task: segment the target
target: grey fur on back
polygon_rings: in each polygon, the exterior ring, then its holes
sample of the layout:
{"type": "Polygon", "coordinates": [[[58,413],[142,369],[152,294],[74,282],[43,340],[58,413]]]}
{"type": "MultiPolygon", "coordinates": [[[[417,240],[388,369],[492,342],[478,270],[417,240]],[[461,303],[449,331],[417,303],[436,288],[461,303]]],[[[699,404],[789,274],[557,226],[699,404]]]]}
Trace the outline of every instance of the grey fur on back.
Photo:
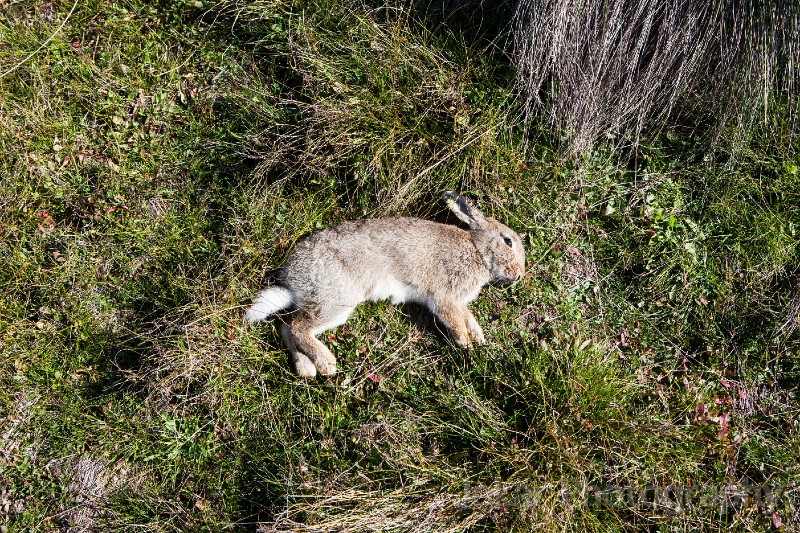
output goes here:
{"type": "Polygon", "coordinates": [[[457,227],[415,218],[390,218],[347,222],[323,230],[298,243],[282,269],[280,284],[290,289],[296,296],[298,305],[311,301],[321,304],[327,300],[324,294],[344,296],[347,303],[355,305],[370,298],[373,290],[379,282],[389,276],[399,281],[412,281],[420,297],[412,300],[423,304],[422,295],[446,292],[458,301],[468,301],[475,297],[475,291],[491,280],[491,275],[487,268],[474,268],[483,263],[469,236],[469,232],[457,227]]]}

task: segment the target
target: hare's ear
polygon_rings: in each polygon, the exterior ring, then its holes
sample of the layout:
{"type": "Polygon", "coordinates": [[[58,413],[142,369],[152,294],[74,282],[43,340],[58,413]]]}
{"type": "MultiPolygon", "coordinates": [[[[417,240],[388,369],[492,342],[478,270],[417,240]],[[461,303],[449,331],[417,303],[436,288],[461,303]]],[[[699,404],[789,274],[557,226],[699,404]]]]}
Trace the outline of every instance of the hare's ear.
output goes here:
{"type": "Polygon", "coordinates": [[[452,192],[448,192],[443,195],[448,206],[459,219],[470,226],[472,230],[484,228],[488,225],[485,219],[481,212],[468,200],[464,197],[452,192]]]}

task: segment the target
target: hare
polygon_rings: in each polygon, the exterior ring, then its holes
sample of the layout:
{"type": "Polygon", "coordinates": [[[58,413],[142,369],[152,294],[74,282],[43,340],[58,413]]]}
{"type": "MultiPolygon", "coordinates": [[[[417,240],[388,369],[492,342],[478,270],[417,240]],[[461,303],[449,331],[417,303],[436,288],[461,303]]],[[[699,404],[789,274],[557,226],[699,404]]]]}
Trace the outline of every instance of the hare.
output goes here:
{"type": "Polygon", "coordinates": [[[520,235],[496,220],[486,217],[465,198],[449,192],[445,197],[448,206],[469,229],[416,218],[388,218],[346,222],[322,230],[300,241],[290,253],[280,271],[277,284],[260,292],[244,317],[249,322],[258,322],[283,309],[290,308],[295,310],[281,326],[281,333],[299,375],[306,378],[337,373],[337,364],[334,355],[316,336],[345,322],[357,305],[365,301],[391,300],[393,304],[412,302],[424,305],[442,321],[459,346],[468,346],[471,340],[483,344],[485,340],[481,327],[467,306],[487,283],[495,281],[512,283],[521,279],[525,272],[525,254],[520,235]]]}

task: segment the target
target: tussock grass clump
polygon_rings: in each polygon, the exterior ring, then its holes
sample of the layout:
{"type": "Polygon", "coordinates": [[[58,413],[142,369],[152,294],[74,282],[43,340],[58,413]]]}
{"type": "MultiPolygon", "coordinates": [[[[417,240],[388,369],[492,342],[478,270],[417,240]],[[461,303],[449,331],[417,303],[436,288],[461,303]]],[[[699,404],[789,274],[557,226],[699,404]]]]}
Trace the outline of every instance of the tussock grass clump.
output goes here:
{"type": "Polygon", "coordinates": [[[610,135],[616,144],[637,144],[642,137],[653,140],[665,123],[680,124],[718,141],[724,131],[745,140],[758,123],[774,129],[775,141],[781,143],[796,132],[800,81],[800,6],[795,2],[727,1],[698,1],[613,0],[600,2],[577,0],[522,0],[515,6],[513,28],[513,56],[517,71],[517,86],[523,96],[524,110],[529,117],[544,116],[561,134],[569,152],[586,153],[599,141],[610,135]]]}

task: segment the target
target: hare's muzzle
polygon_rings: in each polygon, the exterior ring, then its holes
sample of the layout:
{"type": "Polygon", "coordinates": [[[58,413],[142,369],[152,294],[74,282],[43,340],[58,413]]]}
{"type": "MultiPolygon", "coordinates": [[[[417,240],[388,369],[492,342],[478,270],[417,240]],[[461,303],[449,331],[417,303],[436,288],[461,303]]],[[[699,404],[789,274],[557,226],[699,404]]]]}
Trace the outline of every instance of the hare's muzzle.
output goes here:
{"type": "Polygon", "coordinates": [[[517,267],[513,269],[512,276],[512,282],[517,282],[521,280],[522,280],[525,275],[525,273],[524,266],[520,265],[514,265],[517,267]]]}
{"type": "Polygon", "coordinates": [[[513,272],[508,274],[496,277],[491,283],[492,285],[499,286],[509,286],[515,284],[523,278],[523,273],[513,272]]]}

